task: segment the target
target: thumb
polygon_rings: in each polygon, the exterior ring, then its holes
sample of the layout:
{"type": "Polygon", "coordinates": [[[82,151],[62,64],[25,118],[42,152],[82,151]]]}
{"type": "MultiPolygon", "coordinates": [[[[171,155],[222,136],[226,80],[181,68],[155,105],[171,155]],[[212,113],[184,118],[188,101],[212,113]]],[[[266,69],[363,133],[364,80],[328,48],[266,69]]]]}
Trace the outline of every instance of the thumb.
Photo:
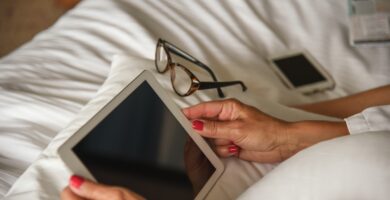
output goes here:
{"type": "Polygon", "coordinates": [[[115,188],[96,183],[85,179],[82,177],[75,175],[73,175],[70,179],[70,189],[76,194],[81,197],[88,199],[93,199],[95,200],[111,198],[117,196],[120,191],[115,189],[115,188]]]}
{"type": "Polygon", "coordinates": [[[280,162],[284,160],[281,155],[281,153],[277,150],[263,152],[261,151],[254,151],[242,149],[239,153],[238,156],[239,158],[243,160],[255,162],[260,163],[275,163],[280,162]]]}
{"type": "Polygon", "coordinates": [[[221,139],[233,140],[232,130],[229,126],[231,122],[226,121],[222,121],[194,120],[192,123],[193,129],[195,129],[198,133],[204,137],[210,138],[221,139]]]}

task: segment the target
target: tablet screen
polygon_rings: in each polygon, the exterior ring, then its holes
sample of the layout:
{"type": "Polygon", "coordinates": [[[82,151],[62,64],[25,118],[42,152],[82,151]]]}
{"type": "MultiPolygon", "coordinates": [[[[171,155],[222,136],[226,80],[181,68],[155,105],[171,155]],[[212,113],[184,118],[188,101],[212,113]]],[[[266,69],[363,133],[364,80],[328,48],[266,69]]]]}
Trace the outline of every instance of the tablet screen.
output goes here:
{"type": "Polygon", "coordinates": [[[142,195],[148,199],[193,199],[214,172],[216,170],[195,144],[188,136],[185,130],[147,82],[145,81],[137,88],[76,145],[72,149],[84,165],[96,179],[99,182],[106,184],[126,187],[142,195]]]}
{"type": "Polygon", "coordinates": [[[295,56],[272,60],[275,64],[290,81],[295,87],[297,87],[318,82],[327,80],[325,78],[313,65],[303,54],[300,54],[295,56]]]}

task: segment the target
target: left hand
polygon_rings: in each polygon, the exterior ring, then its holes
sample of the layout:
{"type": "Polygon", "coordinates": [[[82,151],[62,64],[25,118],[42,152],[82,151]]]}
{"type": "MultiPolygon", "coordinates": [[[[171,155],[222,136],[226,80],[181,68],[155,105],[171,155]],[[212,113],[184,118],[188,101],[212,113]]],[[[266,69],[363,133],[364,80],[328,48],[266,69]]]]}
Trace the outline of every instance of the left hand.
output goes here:
{"type": "Polygon", "coordinates": [[[205,102],[182,110],[186,117],[193,122],[193,128],[202,136],[213,139],[215,151],[219,156],[224,157],[235,156],[241,159],[251,161],[266,163],[280,162],[290,157],[299,151],[303,149],[319,142],[341,136],[348,135],[348,130],[344,122],[309,121],[289,122],[278,119],[266,114],[255,108],[244,104],[234,99],[226,100],[205,102]]]}
{"type": "Polygon", "coordinates": [[[199,192],[212,174],[213,172],[213,167],[209,161],[201,151],[199,148],[189,136],[188,135],[187,141],[184,148],[184,161],[186,172],[191,183],[193,187],[193,193],[196,194],[199,192]]]}
{"type": "Polygon", "coordinates": [[[97,183],[87,180],[82,177],[73,175],[70,179],[69,185],[62,191],[61,196],[61,200],[83,200],[85,199],[96,200],[144,200],[145,198],[125,188],[109,186],[97,183]]]}

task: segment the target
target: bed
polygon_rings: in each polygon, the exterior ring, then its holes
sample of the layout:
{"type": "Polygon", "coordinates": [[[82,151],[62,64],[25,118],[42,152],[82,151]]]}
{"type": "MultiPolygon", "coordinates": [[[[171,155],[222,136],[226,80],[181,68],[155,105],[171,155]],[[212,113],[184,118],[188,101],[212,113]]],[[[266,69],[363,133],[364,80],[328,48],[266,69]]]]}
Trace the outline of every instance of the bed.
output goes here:
{"type": "MultiPolygon", "coordinates": [[[[169,84],[169,76],[155,73],[153,63],[155,47],[158,38],[163,38],[178,46],[209,65],[221,80],[244,80],[249,89],[244,93],[234,88],[224,90],[228,96],[255,106],[270,114],[287,120],[314,119],[337,120],[289,108],[283,105],[313,102],[342,96],[390,83],[390,49],[386,47],[353,47],[349,45],[348,33],[347,2],[338,0],[260,1],[208,0],[188,1],[85,0],[58,20],[53,26],[37,35],[34,39],[0,60],[0,195],[8,199],[56,199],[61,189],[65,186],[70,173],[58,158],[56,148],[141,71],[146,69],[154,72],[157,79],[181,108],[199,102],[219,98],[213,91],[198,92],[189,98],[180,98],[174,94],[169,84]],[[330,72],[337,84],[334,90],[308,96],[289,91],[270,69],[267,58],[282,51],[306,49],[330,72]]],[[[224,162],[227,174],[238,178],[234,185],[226,178],[222,177],[210,194],[209,199],[233,199],[266,174],[279,168],[278,165],[250,163],[227,158],[224,162]],[[233,172],[241,169],[239,173],[233,172]]],[[[199,76],[206,80],[208,76],[199,71],[199,76]]]]}

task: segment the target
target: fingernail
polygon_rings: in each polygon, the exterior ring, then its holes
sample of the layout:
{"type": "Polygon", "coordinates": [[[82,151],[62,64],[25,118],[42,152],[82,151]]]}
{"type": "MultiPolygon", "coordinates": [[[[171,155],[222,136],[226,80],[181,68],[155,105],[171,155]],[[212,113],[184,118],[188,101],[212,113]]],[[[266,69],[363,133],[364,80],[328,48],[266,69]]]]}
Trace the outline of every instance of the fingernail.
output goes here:
{"type": "Polygon", "coordinates": [[[228,152],[234,154],[238,152],[238,147],[234,145],[235,146],[232,146],[228,147],[228,152]]]}
{"type": "Polygon", "coordinates": [[[84,180],[84,178],[76,175],[72,175],[70,179],[70,186],[71,186],[75,188],[79,189],[82,184],[83,184],[84,180]]]}
{"type": "Polygon", "coordinates": [[[204,124],[203,122],[198,120],[194,120],[192,123],[192,125],[193,129],[201,131],[203,130],[204,124]]]}

